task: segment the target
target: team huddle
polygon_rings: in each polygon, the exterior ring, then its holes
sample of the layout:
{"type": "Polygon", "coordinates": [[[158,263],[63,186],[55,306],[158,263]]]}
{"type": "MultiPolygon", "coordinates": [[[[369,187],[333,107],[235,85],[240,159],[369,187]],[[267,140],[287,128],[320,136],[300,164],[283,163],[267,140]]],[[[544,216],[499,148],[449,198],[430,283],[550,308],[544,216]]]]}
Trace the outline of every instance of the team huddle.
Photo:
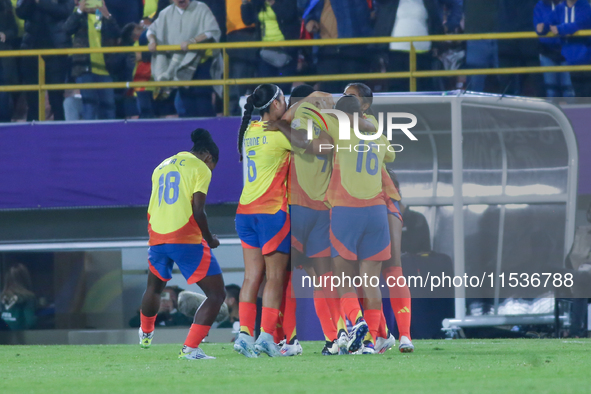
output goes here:
{"type": "MultiPolygon", "coordinates": [[[[382,307],[382,295],[379,287],[365,282],[359,289],[344,281],[337,289],[330,286],[332,275],[380,277],[392,284],[402,275],[400,252],[402,217],[399,204],[400,196],[394,174],[389,173],[384,164],[394,161],[395,155],[386,136],[377,136],[378,123],[371,110],[373,93],[365,84],[355,83],[347,86],[343,96],[335,102],[330,94],[316,91],[306,84],[294,88],[288,105],[280,88],[270,84],[259,85],[247,100],[238,139],[238,149],[247,169],[236,217],[236,230],[242,243],[245,272],[239,303],[240,332],[234,343],[234,349],[245,356],[255,358],[264,353],[272,357],[303,354],[296,333],[296,302],[291,283],[292,268],[303,268],[314,281],[314,305],[326,340],[322,355],[383,353],[395,345],[396,340],[388,329],[382,307]],[[356,120],[354,140],[342,139],[337,117],[321,110],[334,108],[347,115],[351,125],[356,120]],[[261,286],[263,285],[260,333],[255,340],[256,304],[261,286]],[[250,121],[255,108],[262,118],[257,121],[250,121]]],[[[150,240],[148,285],[141,306],[140,346],[149,348],[154,334],[154,323],[161,293],[171,276],[173,263],[177,264],[189,284],[197,283],[208,297],[197,311],[179,358],[194,359],[211,359],[198,346],[208,333],[224,298],[224,285],[219,265],[211,251],[220,244],[209,229],[204,208],[208,186],[220,153],[207,130],[197,129],[192,133],[193,149],[168,158],[154,170],[152,194],[148,210],[150,240]]],[[[414,351],[410,336],[410,291],[405,287],[388,287],[391,305],[398,325],[400,352],[414,351]]]]}

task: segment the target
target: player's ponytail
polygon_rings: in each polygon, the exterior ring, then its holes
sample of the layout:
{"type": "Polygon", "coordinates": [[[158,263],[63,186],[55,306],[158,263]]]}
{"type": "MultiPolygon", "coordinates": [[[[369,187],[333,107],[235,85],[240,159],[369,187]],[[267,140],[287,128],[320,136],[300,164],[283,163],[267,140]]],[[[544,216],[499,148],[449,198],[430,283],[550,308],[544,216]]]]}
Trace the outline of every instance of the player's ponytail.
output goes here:
{"type": "Polygon", "coordinates": [[[242,154],[244,137],[246,129],[247,129],[252,116],[252,113],[254,109],[254,103],[253,105],[254,97],[253,99],[254,94],[247,98],[246,103],[244,107],[244,113],[242,119],[238,137],[238,151],[240,155],[240,161],[242,161],[242,154]]]}
{"type": "Polygon", "coordinates": [[[242,161],[242,157],[244,137],[246,131],[249,125],[254,109],[258,110],[260,115],[270,111],[270,107],[273,101],[277,99],[282,92],[278,86],[271,84],[262,84],[257,87],[251,95],[247,99],[244,108],[244,112],[238,136],[238,151],[240,155],[240,161],[242,161]]]}
{"type": "Polygon", "coordinates": [[[206,130],[202,128],[196,128],[191,134],[191,139],[193,143],[192,152],[199,153],[207,151],[212,155],[212,159],[214,163],[217,163],[219,159],[219,149],[217,145],[213,140],[210,133],[206,130]]]}

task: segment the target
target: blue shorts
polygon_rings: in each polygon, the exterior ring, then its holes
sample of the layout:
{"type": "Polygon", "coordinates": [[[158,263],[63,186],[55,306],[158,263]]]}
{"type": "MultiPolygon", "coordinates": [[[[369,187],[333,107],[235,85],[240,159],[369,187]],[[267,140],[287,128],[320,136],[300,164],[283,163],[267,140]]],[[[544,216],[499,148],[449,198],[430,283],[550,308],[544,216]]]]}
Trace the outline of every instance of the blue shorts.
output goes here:
{"type": "Polygon", "coordinates": [[[175,262],[189,285],[200,281],[205,277],[223,273],[216,259],[207,243],[203,240],[202,244],[165,244],[150,246],[148,250],[148,261],[150,271],[162,281],[169,281],[172,277],[172,269],[175,262]]]}
{"type": "Polygon", "coordinates": [[[331,253],[332,257],[340,256],[347,260],[385,261],[391,257],[391,252],[389,228],[387,216],[387,210],[385,204],[367,207],[332,207],[331,212],[330,237],[331,243],[331,253]]]}
{"type": "Polygon", "coordinates": [[[402,216],[401,214],[399,201],[393,200],[395,199],[390,198],[387,202],[387,206],[388,214],[394,215],[396,217],[402,222],[403,222],[402,216]]]}
{"type": "Polygon", "coordinates": [[[237,214],[235,220],[236,230],[241,241],[243,247],[251,249],[261,248],[263,256],[277,251],[288,254],[291,248],[290,217],[285,211],[281,210],[274,214],[237,214]]]}
{"type": "Polygon", "coordinates": [[[330,210],[317,210],[302,206],[296,205],[291,205],[291,212],[292,247],[310,258],[326,257],[330,257],[330,210]]]}

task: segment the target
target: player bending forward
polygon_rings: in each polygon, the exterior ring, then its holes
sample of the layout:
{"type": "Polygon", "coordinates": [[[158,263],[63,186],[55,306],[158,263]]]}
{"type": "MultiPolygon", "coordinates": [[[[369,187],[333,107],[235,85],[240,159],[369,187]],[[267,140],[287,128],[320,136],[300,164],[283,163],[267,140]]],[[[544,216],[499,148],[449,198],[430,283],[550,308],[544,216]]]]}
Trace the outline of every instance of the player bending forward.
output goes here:
{"type": "Polygon", "coordinates": [[[219,159],[219,150],[208,131],[203,129],[197,129],[190,134],[194,146],[190,152],[181,152],[163,161],[154,171],[152,177],[152,191],[148,209],[149,252],[149,269],[147,287],[143,297],[141,309],[141,325],[139,331],[140,344],[142,348],[150,347],[154,333],[154,326],[160,303],[160,296],[166,284],[172,277],[173,264],[176,263],[188,284],[197,283],[207,297],[195,314],[194,320],[182,349],[179,354],[179,359],[212,359],[216,357],[207,356],[199,346],[208,333],[225,298],[225,289],[220,267],[211,250],[219,245],[218,238],[210,233],[204,207],[212,173],[219,159]]]}

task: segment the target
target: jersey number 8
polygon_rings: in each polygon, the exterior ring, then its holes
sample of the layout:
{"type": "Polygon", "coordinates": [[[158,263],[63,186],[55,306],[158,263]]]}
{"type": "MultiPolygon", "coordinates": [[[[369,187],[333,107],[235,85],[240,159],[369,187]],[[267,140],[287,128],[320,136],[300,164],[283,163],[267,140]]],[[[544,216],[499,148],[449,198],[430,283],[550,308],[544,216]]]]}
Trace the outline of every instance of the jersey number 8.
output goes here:
{"type": "Polygon", "coordinates": [[[164,175],[163,173],[159,179],[159,207],[163,199],[167,204],[172,205],[177,201],[179,197],[180,173],[176,171],[172,171],[164,175]],[[172,197],[171,194],[171,189],[172,191],[172,197]]]}

